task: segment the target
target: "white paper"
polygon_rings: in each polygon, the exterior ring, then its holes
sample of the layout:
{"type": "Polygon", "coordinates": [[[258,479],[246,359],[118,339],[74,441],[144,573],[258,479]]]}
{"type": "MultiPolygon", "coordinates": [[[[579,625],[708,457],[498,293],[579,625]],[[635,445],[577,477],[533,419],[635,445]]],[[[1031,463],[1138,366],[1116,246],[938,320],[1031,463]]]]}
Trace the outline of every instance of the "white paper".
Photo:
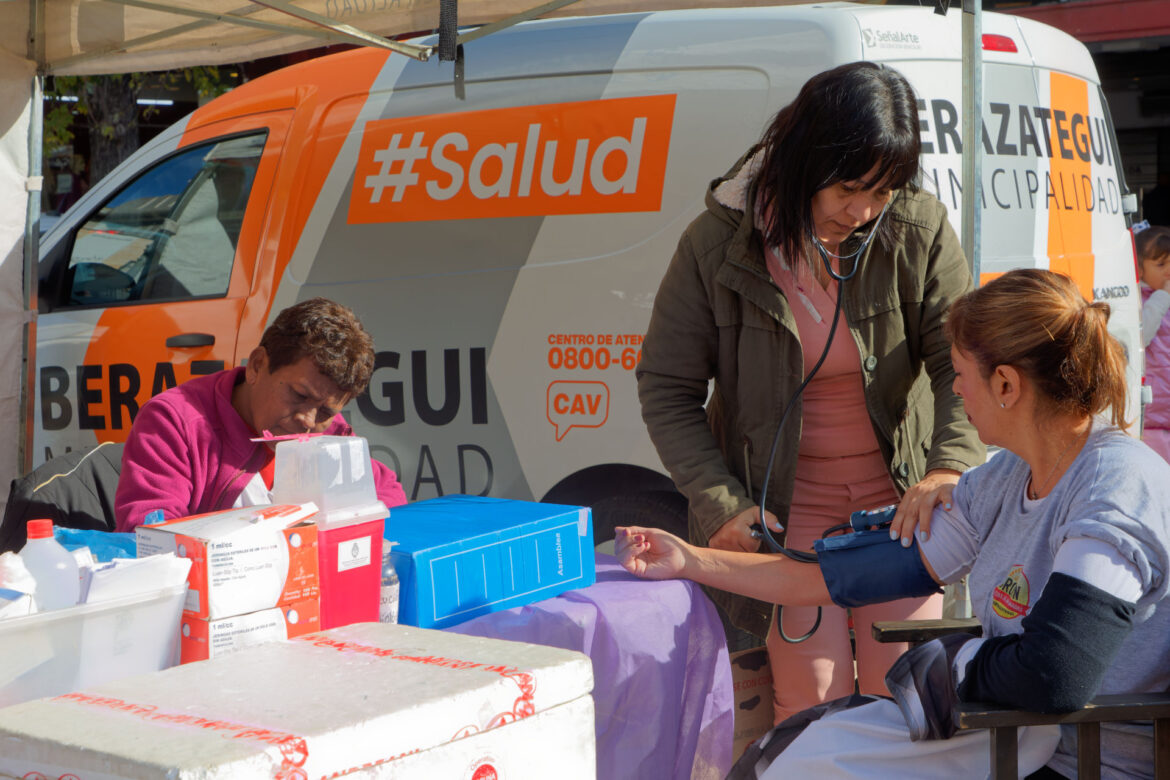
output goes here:
{"type": "Polygon", "coordinates": [[[118,559],[94,568],[86,604],[91,604],[113,599],[155,592],[185,583],[191,564],[190,560],[168,553],[133,559],[118,559]]]}

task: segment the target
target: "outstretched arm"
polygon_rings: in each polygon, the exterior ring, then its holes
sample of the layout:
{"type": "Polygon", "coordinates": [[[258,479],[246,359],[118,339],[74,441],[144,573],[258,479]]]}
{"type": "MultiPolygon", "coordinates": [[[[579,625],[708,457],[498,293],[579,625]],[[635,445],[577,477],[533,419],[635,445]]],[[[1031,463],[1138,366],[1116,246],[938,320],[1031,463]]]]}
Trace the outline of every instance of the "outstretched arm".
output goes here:
{"type": "Polygon", "coordinates": [[[617,528],[615,554],[622,566],[631,573],[646,579],[684,578],[706,585],[769,602],[795,606],[828,605],[832,603],[819,566],[795,561],[778,555],[732,551],[693,546],[673,535],[659,529],[635,527],[617,528]]]}

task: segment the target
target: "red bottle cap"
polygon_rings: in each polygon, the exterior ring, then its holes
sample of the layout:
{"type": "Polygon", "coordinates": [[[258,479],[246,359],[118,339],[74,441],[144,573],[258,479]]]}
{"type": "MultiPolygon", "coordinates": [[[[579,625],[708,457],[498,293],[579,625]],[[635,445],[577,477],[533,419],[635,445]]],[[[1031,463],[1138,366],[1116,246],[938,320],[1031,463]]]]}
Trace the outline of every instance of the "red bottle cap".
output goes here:
{"type": "Polygon", "coordinates": [[[53,522],[49,519],[34,519],[27,522],[27,539],[34,539],[53,538],[53,522]]]}

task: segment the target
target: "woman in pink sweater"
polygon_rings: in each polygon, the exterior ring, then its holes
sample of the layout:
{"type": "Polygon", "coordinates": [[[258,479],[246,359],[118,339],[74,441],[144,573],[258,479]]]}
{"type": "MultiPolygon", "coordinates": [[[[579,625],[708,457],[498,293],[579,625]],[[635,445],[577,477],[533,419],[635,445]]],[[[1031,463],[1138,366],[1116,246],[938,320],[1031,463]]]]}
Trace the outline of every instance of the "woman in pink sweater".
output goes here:
{"type": "MultiPolygon", "coordinates": [[[[340,414],[340,409],[368,385],[374,362],[373,341],[351,310],[325,298],[314,298],[283,310],[263,334],[260,345],[250,354],[247,366],[193,379],[152,398],[137,415],[125,445],[115,504],[118,531],[132,531],[151,512],[161,512],[164,519],[270,502],[273,484],[274,444],[252,441],[266,432],[275,436],[303,433],[352,435],[352,429],[340,414]]],[[[377,495],[389,508],[406,503],[405,493],[391,470],[376,461],[372,462],[377,495]]]]}

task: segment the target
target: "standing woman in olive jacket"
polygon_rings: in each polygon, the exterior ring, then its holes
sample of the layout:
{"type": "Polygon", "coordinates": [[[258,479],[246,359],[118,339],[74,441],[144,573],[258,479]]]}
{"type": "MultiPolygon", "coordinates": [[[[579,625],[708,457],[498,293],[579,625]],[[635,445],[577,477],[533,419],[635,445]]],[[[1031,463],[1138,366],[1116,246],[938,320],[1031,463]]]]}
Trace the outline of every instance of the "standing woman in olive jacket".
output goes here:
{"type": "MultiPolygon", "coordinates": [[[[860,61],[813,76],[792,104],[779,111],[762,141],[707,193],[707,210],[686,229],[657,295],[636,378],[645,422],[661,458],[689,503],[691,542],[728,550],[762,550],[758,530],[760,492],[784,410],[830,342],[824,362],[794,403],[780,431],[764,507],[769,528],[786,528],[786,546],[807,551],[826,528],[847,521],[850,512],[899,502],[899,512],[930,513],[938,489],[985,459],[985,452],[951,388],[954,377],[942,320],[952,301],[972,287],[970,272],[941,202],[918,189],[920,142],[915,93],[902,75],[891,69],[860,61]],[[843,285],[843,307],[834,338],[829,342],[839,285],[843,285]]],[[[781,639],[771,605],[722,592],[711,593],[735,626],[767,639],[774,681],[776,721],[818,702],[853,693],[855,679],[846,610],[829,606],[811,639],[795,645],[781,639]]],[[[941,596],[855,609],[857,680],[863,693],[886,694],[883,675],[905,646],[875,644],[869,636],[869,622],[939,616],[941,596]]],[[[803,637],[816,621],[816,608],[783,608],[781,625],[787,637],[803,637]]]]}

